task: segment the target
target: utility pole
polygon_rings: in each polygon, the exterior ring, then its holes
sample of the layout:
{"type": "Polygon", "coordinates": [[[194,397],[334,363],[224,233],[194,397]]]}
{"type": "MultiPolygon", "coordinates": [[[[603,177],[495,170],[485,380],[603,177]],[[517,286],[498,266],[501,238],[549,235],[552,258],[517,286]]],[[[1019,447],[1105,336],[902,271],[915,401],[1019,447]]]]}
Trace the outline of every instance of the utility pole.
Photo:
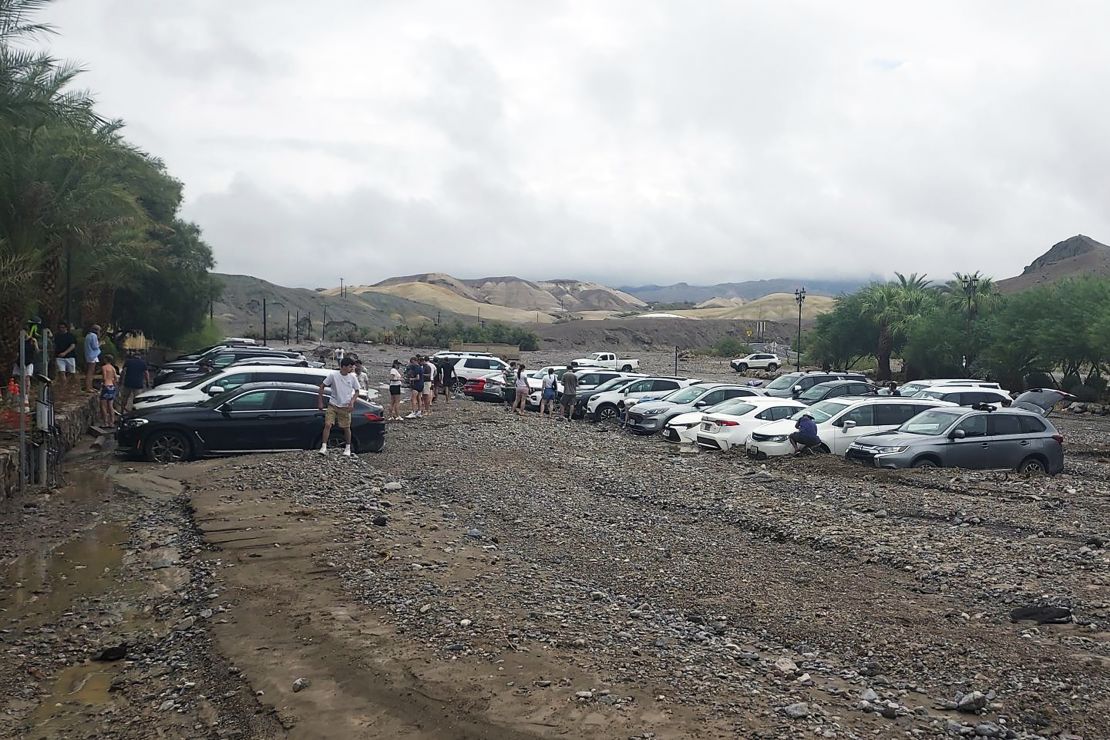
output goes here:
{"type": "Polygon", "coordinates": [[[341,277],[339,278],[341,285],[341,297],[344,297],[345,295],[344,279],[341,277]]]}
{"type": "Polygon", "coordinates": [[[972,352],[972,343],[973,301],[977,291],[979,280],[978,275],[965,275],[962,281],[963,287],[967,300],[966,336],[967,348],[964,355],[964,369],[967,370],[971,360],[972,352]]]}
{"type": "Polygon", "coordinates": [[[323,318],[321,332],[321,343],[325,342],[326,332],[326,302],[323,306],[323,318]]]}
{"type": "Polygon", "coordinates": [[[299,345],[300,337],[300,314],[298,309],[296,313],[296,325],[295,329],[296,337],[296,341],[299,345]]]}
{"type": "Polygon", "coordinates": [[[795,291],[795,299],[798,305],[798,321],[797,344],[796,350],[797,354],[796,359],[796,370],[800,372],[801,356],[802,345],[801,341],[802,323],[802,307],[806,297],[806,289],[803,287],[795,291]]]}
{"type": "Polygon", "coordinates": [[[267,345],[267,300],[264,296],[263,301],[262,324],[262,333],[263,345],[267,345]]]}
{"type": "Polygon", "coordinates": [[[286,338],[287,346],[290,344],[292,339],[291,334],[291,325],[290,327],[291,319],[291,313],[287,308],[287,327],[286,338]]]}

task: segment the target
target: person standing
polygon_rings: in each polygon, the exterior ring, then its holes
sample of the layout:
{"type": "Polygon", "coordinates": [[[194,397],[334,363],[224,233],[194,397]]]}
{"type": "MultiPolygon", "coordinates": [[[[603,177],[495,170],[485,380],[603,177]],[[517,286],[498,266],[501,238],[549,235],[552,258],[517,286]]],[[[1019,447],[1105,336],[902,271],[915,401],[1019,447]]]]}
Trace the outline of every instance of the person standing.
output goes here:
{"type": "Polygon", "coordinates": [[[390,397],[388,416],[388,420],[393,421],[402,421],[403,418],[400,413],[400,401],[402,386],[403,376],[400,369],[401,364],[399,360],[394,360],[390,369],[388,381],[390,397]]]}
{"type": "Polygon", "coordinates": [[[554,368],[548,368],[548,372],[543,378],[541,384],[541,390],[540,415],[546,414],[550,416],[557,416],[554,412],[555,400],[557,389],[557,379],[554,368]]]}
{"type": "Polygon", "coordinates": [[[569,365],[563,375],[561,381],[563,385],[561,400],[562,413],[563,417],[567,422],[571,420],[576,399],[576,394],[578,378],[569,365]]]}
{"type": "Polygon", "coordinates": [[[76,339],[70,330],[67,323],[63,322],[58,325],[58,332],[54,337],[55,361],[59,383],[59,387],[63,389],[67,388],[76,372],[76,339]]]}
{"type": "Polygon", "coordinates": [[[450,402],[451,398],[455,391],[456,379],[454,371],[454,364],[448,359],[441,361],[439,368],[439,374],[441,381],[445,403],[450,402]]]}
{"type": "Polygon", "coordinates": [[[103,355],[101,368],[102,382],[99,398],[100,398],[101,418],[104,427],[115,427],[115,413],[114,404],[117,394],[118,371],[114,365],[114,357],[110,355],[103,355]]]}
{"type": "Polygon", "coordinates": [[[136,350],[131,350],[123,365],[122,384],[119,394],[119,406],[121,414],[126,414],[129,409],[129,405],[133,405],[133,399],[145,388],[150,386],[151,380],[148,365],[136,350]]]}
{"type": "Polygon", "coordinates": [[[356,355],[350,355],[354,363],[354,371],[360,390],[360,395],[365,395],[368,399],[371,388],[371,380],[369,374],[360,358],[356,355]]]}
{"type": "Polygon", "coordinates": [[[337,362],[337,367],[342,367],[342,362],[345,356],[344,348],[340,347],[335,349],[334,355],[337,362]]]}
{"type": "Polygon", "coordinates": [[[525,404],[529,394],[528,377],[524,374],[525,366],[523,362],[517,366],[516,377],[514,382],[515,396],[513,403],[513,409],[518,415],[522,415],[525,408],[525,404]]]}
{"type": "Polygon", "coordinates": [[[330,372],[319,385],[318,409],[324,411],[324,402],[325,388],[331,388],[331,394],[325,414],[325,420],[322,435],[322,442],[319,454],[326,456],[332,427],[337,424],[344,432],[345,441],[344,456],[351,457],[352,434],[351,429],[352,413],[358,398],[359,385],[354,373],[354,360],[345,357],[340,363],[339,370],[330,372]]]}
{"type": "Polygon", "coordinates": [[[425,372],[425,386],[423,394],[424,413],[430,413],[435,394],[435,384],[440,380],[437,376],[437,369],[428,356],[424,356],[422,362],[425,372]]]}
{"type": "Polygon", "coordinates": [[[503,385],[504,407],[507,412],[512,410],[515,400],[515,390],[516,368],[517,362],[511,361],[508,367],[503,372],[503,385]]]}
{"type": "Polygon", "coordinates": [[[99,334],[101,327],[97,324],[93,324],[89,329],[84,339],[84,357],[86,364],[85,391],[93,391],[93,379],[94,373],[100,361],[101,351],[99,339],[99,334]]]}
{"type": "Polygon", "coordinates": [[[425,372],[423,366],[418,360],[416,356],[410,358],[406,373],[410,386],[411,395],[410,400],[411,409],[409,414],[404,418],[413,419],[422,417],[422,395],[424,387],[424,378],[425,372]]]}
{"type": "Polygon", "coordinates": [[[39,347],[37,337],[29,331],[23,343],[22,352],[23,356],[21,365],[19,356],[16,357],[12,367],[12,375],[24,378],[29,382],[34,374],[35,359],[39,351],[39,347]]]}

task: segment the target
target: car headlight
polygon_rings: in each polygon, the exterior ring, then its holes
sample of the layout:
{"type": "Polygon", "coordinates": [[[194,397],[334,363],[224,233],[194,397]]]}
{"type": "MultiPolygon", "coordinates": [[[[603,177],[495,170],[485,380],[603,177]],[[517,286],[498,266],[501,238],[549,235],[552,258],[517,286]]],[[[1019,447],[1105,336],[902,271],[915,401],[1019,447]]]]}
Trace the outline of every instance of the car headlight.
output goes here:
{"type": "Polygon", "coordinates": [[[135,428],[147,424],[148,420],[144,418],[132,418],[128,419],[125,419],[121,425],[125,428],[135,428]]]}
{"type": "Polygon", "coordinates": [[[777,435],[769,437],[768,441],[779,443],[788,441],[789,435],[777,435]]]}
{"type": "Polygon", "coordinates": [[[881,454],[899,453],[904,451],[908,448],[905,446],[878,446],[873,448],[876,453],[881,454]]]}
{"type": "Polygon", "coordinates": [[[653,416],[661,414],[663,411],[663,409],[648,409],[640,411],[641,414],[645,416],[653,416]]]}
{"type": "Polygon", "coordinates": [[[171,396],[165,395],[152,395],[150,396],[140,396],[135,398],[134,401],[136,404],[156,402],[163,401],[171,396]]]}

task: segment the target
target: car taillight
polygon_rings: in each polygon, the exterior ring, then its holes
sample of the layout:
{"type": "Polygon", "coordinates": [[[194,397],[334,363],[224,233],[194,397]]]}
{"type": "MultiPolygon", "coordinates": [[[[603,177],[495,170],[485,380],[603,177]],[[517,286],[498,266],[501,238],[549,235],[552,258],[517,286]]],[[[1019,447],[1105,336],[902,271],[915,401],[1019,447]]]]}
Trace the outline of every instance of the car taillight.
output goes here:
{"type": "Polygon", "coordinates": [[[734,426],[738,426],[738,422],[730,420],[716,420],[715,423],[720,426],[726,426],[730,427],[734,426]]]}
{"type": "Polygon", "coordinates": [[[1064,437],[1060,434],[1056,434],[1052,436],[1053,441],[1054,440],[1061,445],[1063,445],[1064,441],[1064,437]]]}
{"type": "Polygon", "coordinates": [[[379,422],[383,420],[383,417],[379,415],[372,412],[369,412],[363,415],[365,419],[371,422],[379,422]]]}

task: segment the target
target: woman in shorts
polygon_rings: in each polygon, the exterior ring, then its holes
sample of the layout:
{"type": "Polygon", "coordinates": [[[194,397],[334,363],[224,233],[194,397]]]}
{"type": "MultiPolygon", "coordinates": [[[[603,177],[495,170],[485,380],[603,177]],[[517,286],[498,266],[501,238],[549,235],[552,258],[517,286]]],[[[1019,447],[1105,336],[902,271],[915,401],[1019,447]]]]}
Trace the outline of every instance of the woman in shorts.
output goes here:
{"type": "Polygon", "coordinates": [[[403,418],[400,413],[400,402],[403,377],[400,369],[401,365],[400,360],[394,360],[390,369],[388,382],[390,397],[389,401],[388,420],[395,421],[402,420],[403,418]]]}
{"type": "Polygon", "coordinates": [[[515,397],[513,403],[513,410],[518,414],[522,415],[525,409],[525,404],[530,391],[527,380],[529,380],[524,373],[525,365],[521,363],[517,366],[514,384],[515,392],[515,397]]]}
{"type": "Polygon", "coordinates": [[[554,415],[555,400],[557,392],[557,380],[554,368],[549,368],[547,375],[542,379],[541,388],[540,415],[546,414],[550,416],[554,415]]]}
{"type": "Polygon", "coordinates": [[[102,424],[106,427],[115,427],[115,412],[114,403],[116,396],[117,388],[118,372],[114,365],[114,357],[109,354],[102,357],[102,384],[100,392],[100,407],[102,424]]]}

